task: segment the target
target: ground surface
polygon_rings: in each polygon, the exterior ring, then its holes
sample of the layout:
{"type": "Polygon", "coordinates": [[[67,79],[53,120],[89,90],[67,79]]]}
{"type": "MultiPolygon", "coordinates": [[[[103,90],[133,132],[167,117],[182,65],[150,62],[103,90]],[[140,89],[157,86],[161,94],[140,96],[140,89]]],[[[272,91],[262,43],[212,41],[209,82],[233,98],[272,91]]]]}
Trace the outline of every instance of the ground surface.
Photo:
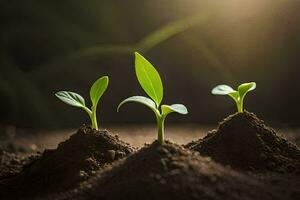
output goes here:
{"type": "MultiPolygon", "coordinates": [[[[188,150],[174,144],[166,145],[161,148],[151,142],[155,141],[156,133],[155,127],[149,126],[108,126],[107,129],[113,134],[118,134],[120,139],[135,147],[143,147],[146,142],[151,146],[129,158],[115,163],[113,170],[108,169],[102,173],[101,170],[94,175],[95,179],[90,182],[83,182],[83,189],[76,189],[76,191],[83,191],[79,195],[71,191],[54,197],[50,196],[50,199],[93,199],[94,196],[115,199],[119,199],[115,194],[129,195],[129,199],[134,198],[130,195],[136,192],[127,193],[130,189],[145,183],[152,185],[155,192],[159,184],[164,185],[166,181],[170,183],[168,188],[169,192],[164,195],[166,200],[174,194],[187,197],[191,188],[196,191],[191,194],[204,194],[203,199],[219,199],[220,195],[229,199],[274,199],[298,199],[300,195],[300,181],[299,174],[263,174],[238,172],[196,155],[188,150]],[[133,174],[140,173],[139,179],[132,179],[129,186],[127,176],[132,172],[133,174]],[[98,187],[102,188],[107,185],[112,185],[103,191],[108,194],[100,193],[93,189],[98,187]],[[178,185],[182,184],[188,187],[177,192],[178,185]],[[122,177],[115,180],[110,178],[106,179],[101,177],[111,177],[122,177]],[[115,183],[120,183],[119,187],[115,187],[115,183]],[[164,170],[166,165],[171,170],[164,170]],[[93,185],[91,190],[89,185],[93,185]],[[205,182],[196,182],[201,180],[205,182]]],[[[105,159],[106,153],[111,153],[111,146],[105,147],[106,142],[93,144],[100,139],[89,139],[89,134],[70,138],[79,138],[78,143],[68,139],[77,130],[68,130],[49,132],[23,132],[11,129],[5,134],[1,134],[0,149],[1,166],[0,175],[0,187],[4,191],[15,194],[4,188],[19,181],[15,177],[22,169],[22,165],[25,165],[25,174],[37,171],[40,167],[51,174],[44,177],[58,177],[53,175],[60,173],[55,168],[69,159],[72,167],[76,163],[83,163],[95,158],[95,162],[101,162],[102,156],[101,151],[105,159]],[[35,153],[47,149],[56,149],[59,143],[66,140],[65,144],[72,144],[72,148],[64,148],[70,145],[61,145],[52,155],[35,153]],[[84,156],[72,156],[77,149],[90,149],[87,154],[81,154],[84,156]],[[60,152],[60,148],[65,156],[61,160],[60,152]],[[48,170],[49,163],[56,163],[48,170]],[[34,157],[28,159],[28,155],[33,153],[34,157]],[[33,164],[26,165],[31,159],[33,164]],[[47,163],[41,166],[39,163],[47,163]],[[92,143],[87,142],[86,139],[92,143]]],[[[166,139],[178,144],[186,144],[204,137],[212,128],[193,125],[168,125],[166,131],[166,139]]],[[[285,129],[276,129],[277,133],[299,146],[300,129],[289,130],[285,129]]],[[[85,168],[78,164],[80,175],[85,168]]],[[[64,168],[71,169],[67,164],[63,164],[64,168]]],[[[141,186],[141,196],[145,192],[141,186]]],[[[194,199],[193,195],[185,199],[194,199]]],[[[103,134],[103,138],[112,138],[116,137],[107,137],[103,134]]],[[[148,199],[154,199],[150,195],[148,199]]],[[[37,177],[41,177],[38,173],[37,177]]]]}

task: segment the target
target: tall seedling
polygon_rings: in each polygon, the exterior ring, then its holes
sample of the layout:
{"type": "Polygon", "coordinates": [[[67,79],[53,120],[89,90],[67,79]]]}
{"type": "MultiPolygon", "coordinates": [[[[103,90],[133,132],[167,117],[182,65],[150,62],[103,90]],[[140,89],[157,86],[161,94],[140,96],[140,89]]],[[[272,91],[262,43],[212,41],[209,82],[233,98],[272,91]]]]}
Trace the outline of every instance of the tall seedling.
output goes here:
{"type": "Polygon", "coordinates": [[[126,99],[120,103],[117,109],[119,111],[120,107],[124,104],[128,102],[135,102],[140,103],[150,108],[154,113],[156,117],[157,123],[157,139],[161,144],[164,143],[164,123],[166,118],[169,113],[175,112],[181,114],[186,114],[188,113],[187,109],[184,105],[180,104],[166,105],[161,105],[163,97],[163,85],[159,74],[152,64],[143,57],[143,56],[136,52],[135,55],[135,70],[138,81],[143,89],[150,98],[142,96],[133,96],[126,99]]]}

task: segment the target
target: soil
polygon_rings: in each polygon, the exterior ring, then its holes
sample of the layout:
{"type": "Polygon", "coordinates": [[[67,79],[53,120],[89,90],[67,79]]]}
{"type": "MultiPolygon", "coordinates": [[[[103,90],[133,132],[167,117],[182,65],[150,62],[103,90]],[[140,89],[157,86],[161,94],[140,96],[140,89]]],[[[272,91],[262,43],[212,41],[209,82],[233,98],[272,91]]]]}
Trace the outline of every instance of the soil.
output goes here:
{"type": "Polygon", "coordinates": [[[136,153],[110,166],[72,192],[62,194],[55,197],[52,196],[48,199],[65,200],[119,200],[123,199],[130,200],[134,199],[139,200],[149,200],[157,199],[172,200],[176,199],[187,200],[196,199],[215,200],[219,199],[226,200],[228,199],[233,200],[265,199],[264,200],[272,199],[274,195],[255,179],[232,170],[217,164],[209,158],[202,157],[196,152],[189,151],[181,146],[168,142],[161,146],[157,141],[143,148],[136,153]]]}
{"type": "Polygon", "coordinates": [[[19,154],[8,152],[4,150],[0,150],[0,181],[4,179],[7,179],[21,172],[24,166],[32,162],[40,156],[38,154],[34,155],[19,154]]]}
{"type": "Polygon", "coordinates": [[[55,192],[59,192],[74,188],[84,181],[96,174],[96,171],[101,169],[114,161],[124,157],[135,151],[135,149],[128,144],[122,141],[116,136],[112,135],[106,131],[97,131],[86,126],[83,126],[67,140],[59,144],[57,149],[44,151],[40,158],[24,166],[23,171],[14,177],[9,179],[2,180],[0,183],[0,199],[33,199],[39,196],[55,192]]]}
{"type": "MultiPolygon", "coordinates": [[[[84,126],[69,138],[70,134],[66,134],[65,141],[59,144],[55,150],[46,150],[41,154],[36,153],[31,156],[32,148],[27,148],[35,144],[39,147],[43,144],[51,144],[51,149],[56,147],[51,143],[61,140],[62,136],[52,134],[44,137],[47,141],[43,140],[39,141],[33,139],[42,137],[31,137],[19,139],[10,139],[8,143],[0,141],[5,145],[0,146],[0,199],[11,200],[111,200],[124,199],[128,200],[169,199],[201,199],[205,200],[230,199],[298,200],[300,196],[299,155],[299,149],[288,141],[276,135],[275,131],[265,126],[263,121],[259,120],[254,114],[246,112],[242,114],[236,114],[229,117],[222,122],[217,129],[208,134],[204,139],[190,143],[184,147],[170,142],[160,145],[157,141],[138,150],[105,131],[96,131],[84,126]],[[234,169],[226,165],[231,165],[234,169]],[[206,155],[211,157],[202,157],[206,155]]],[[[195,130],[189,126],[184,126],[186,131],[178,128],[178,138],[184,136],[188,138],[198,138],[202,131],[197,131],[194,136],[195,130]]],[[[146,137],[134,136],[132,131],[126,131],[127,137],[139,144],[144,141],[146,137]]],[[[153,130],[143,131],[139,130],[139,134],[153,136],[153,130]]],[[[289,138],[297,138],[297,134],[293,130],[289,138]]]]}
{"type": "Polygon", "coordinates": [[[266,126],[265,123],[254,114],[246,111],[243,113],[237,113],[229,116],[220,123],[218,129],[209,132],[205,138],[194,141],[186,145],[189,149],[197,151],[202,155],[211,157],[216,161],[225,165],[229,165],[235,169],[261,172],[297,173],[300,173],[300,151],[298,147],[285,139],[277,135],[273,129],[266,126]]]}

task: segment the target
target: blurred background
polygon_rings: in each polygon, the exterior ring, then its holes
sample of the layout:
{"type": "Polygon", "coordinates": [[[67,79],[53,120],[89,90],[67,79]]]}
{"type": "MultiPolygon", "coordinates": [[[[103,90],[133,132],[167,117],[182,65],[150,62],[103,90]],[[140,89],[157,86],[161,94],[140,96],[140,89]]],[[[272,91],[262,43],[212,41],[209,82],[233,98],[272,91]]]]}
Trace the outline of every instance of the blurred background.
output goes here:
{"type": "Polygon", "coordinates": [[[0,126],[12,126],[22,128],[51,129],[64,128],[75,128],[88,121],[87,115],[81,110],[64,104],[54,97],[54,92],[61,90],[69,90],[78,92],[87,99],[90,85],[99,77],[105,75],[110,76],[110,84],[98,107],[99,125],[133,123],[154,123],[154,117],[149,109],[137,104],[128,104],[117,114],[116,107],[121,100],[132,95],[145,95],[135,77],[133,52],[138,51],[151,61],[160,73],[164,84],[164,104],[183,103],[189,108],[189,115],[185,116],[172,115],[168,118],[169,122],[178,123],[215,124],[228,114],[235,112],[236,108],[233,101],[227,97],[211,96],[210,91],[215,85],[225,83],[237,87],[240,82],[256,81],[258,86],[256,90],[248,95],[245,100],[245,107],[273,125],[284,126],[300,126],[300,84],[299,79],[300,67],[300,0],[118,0],[43,0],[0,0],[0,126]]]}

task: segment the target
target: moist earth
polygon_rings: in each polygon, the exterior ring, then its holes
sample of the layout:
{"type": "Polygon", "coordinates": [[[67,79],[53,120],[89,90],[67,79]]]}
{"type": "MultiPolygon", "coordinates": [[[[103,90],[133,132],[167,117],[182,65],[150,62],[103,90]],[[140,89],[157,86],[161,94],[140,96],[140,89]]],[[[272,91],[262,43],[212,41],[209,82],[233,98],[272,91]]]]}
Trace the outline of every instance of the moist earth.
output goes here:
{"type": "Polygon", "coordinates": [[[192,199],[215,200],[219,199],[246,200],[270,199],[281,200],[298,200],[300,195],[299,158],[299,148],[276,134],[274,130],[265,126],[264,122],[251,113],[246,112],[230,116],[220,123],[218,129],[211,132],[203,139],[190,143],[184,147],[166,141],[162,146],[157,141],[137,151],[127,143],[123,142],[116,136],[110,134],[106,131],[96,131],[87,126],[83,126],[67,140],[59,144],[56,150],[46,150],[43,154],[30,157],[25,156],[21,153],[14,153],[3,150],[0,151],[1,164],[0,179],[0,199],[11,200],[25,199],[56,200],[113,200],[122,199],[126,200],[175,199],[188,200],[192,199]]]}
{"type": "Polygon", "coordinates": [[[59,144],[56,150],[45,150],[40,158],[24,166],[23,171],[12,178],[3,180],[0,183],[0,199],[29,199],[50,193],[64,191],[75,187],[92,176],[96,174],[96,171],[101,169],[114,161],[124,157],[136,150],[128,144],[120,140],[117,135],[112,135],[106,131],[97,131],[86,126],[83,126],[67,140],[59,144]]]}
{"type": "Polygon", "coordinates": [[[155,142],[150,145],[143,148],[136,153],[122,160],[115,163],[99,173],[93,178],[84,183],[78,188],[70,192],[59,195],[55,197],[52,196],[48,199],[65,200],[118,200],[122,199],[131,200],[143,200],[158,199],[171,200],[178,199],[187,200],[196,199],[215,200],[219,199],[226,200],[240,200],[261,199],[268,200],[274,197],[269,190],[265,189],[263,184],[260,183],[253,178],[217,164],[209,158],[202,157],[196,152],[189,151],[181,146],[168,142],[162,145],[157,142],[155,142]]]}
{"type": "Polygon", "coordinates": [[[263,172],[270,171],[282,173],[300,173],[300,151],[298,147],[276,134],[276,132],[271,128],[266,126],[265,123],[254,114],[246,111],[243,113],[237,113],[229,116],[222,121],[217,129],[208,133],[206,137],[197,141],[194,141],[186,145],[187,148],[198,152],[202,155],[208,156],[216,161],[225,165],[229,165],[235,169],[255,171],[263,172]]]}
{"type": "Polygon", "coordinates": [[[24,166],[32,162],[40,156],[38,154],[34,155],[29,155],[20,153],[18,154],[6,151],[7,150],[0,150],[0,181],[4,179],[6,179],[12,177],[17,174],[21,172],[24,166]]]}

